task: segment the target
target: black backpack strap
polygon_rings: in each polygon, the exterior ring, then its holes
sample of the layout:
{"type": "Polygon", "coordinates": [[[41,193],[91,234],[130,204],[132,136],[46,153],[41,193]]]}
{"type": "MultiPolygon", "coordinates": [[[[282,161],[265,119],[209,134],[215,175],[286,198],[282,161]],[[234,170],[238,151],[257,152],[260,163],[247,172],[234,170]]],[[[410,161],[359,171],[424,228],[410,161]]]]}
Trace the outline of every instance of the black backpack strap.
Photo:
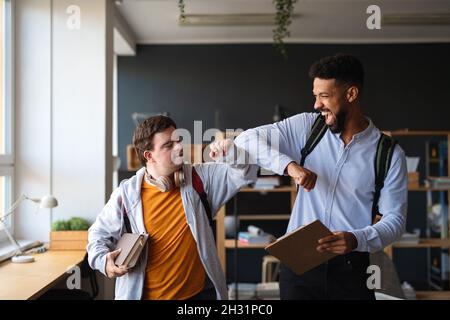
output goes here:
{"type": "Polygon", "coordinates": [[[204,189],[203,183],[200,177],[196,171],[194,167],[192,167],[192,184],[194,189],[197,193],[198,194],[206,212],[210,227],[213,228],[213,221],[211,208],[208,201],[207,195],[204,189]]]}
{"type": "Polygon", "coordinates": [[[378,204],[380,196],[381,191],[384,186],[384,182],[389,170],[391,164],[394,148],[397,143],[398,142],[391,137],[385,134],[381,133],[377,146],[376,154],[374,159],[375,177],[375,191],[373,200],[372,211],[372,222],[375,223],[377,215],[382,216],[379,212],[378,204]]]}
{"type": "Polygon", "coordinates": [[[128,213],[124,205],[123,206],[123,201],[124,200],[120,199],[121,207],[121,212],[123,217],[126,233],[132,233],[132,230],[129,217],[128,218],[128,213]]]}
{"type": "Polygon", "coordinates": [[[307,156],[311,153],[320,141],[326,132],[328,128],[325,121],[325,117],[319,114],[314,123],[311,129],[310,134],[304,146],[301,150],[301,154],[300,165],[303,167],[307,156]]]}

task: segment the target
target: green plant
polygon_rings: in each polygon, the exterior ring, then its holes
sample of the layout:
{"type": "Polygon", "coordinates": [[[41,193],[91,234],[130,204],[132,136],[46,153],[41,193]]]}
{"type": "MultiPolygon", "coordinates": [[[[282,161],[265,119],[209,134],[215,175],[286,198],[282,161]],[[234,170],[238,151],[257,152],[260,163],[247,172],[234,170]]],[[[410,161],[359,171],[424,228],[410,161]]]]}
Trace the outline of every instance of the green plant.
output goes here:
{"type": "Polygon", "coordinates": [[[274,0],[276,7],[276,12],[275,21],[276,27],[273,31],[273,35],[274,43],[276,49],[286,60],[287,56],[287,53],[284,41],[285,38],[290,36],[290,31],[289,33],[288,27],[291,23],[292,19],[292,15],[294,7],[294,3],[298,0],[274,0]]]}
{"type": "Polygon", "coordinates": [[[73,231],[88,230],[90,225],[89,224],[87,220],[79,217],[74,217],[67,221],[65,220],[61,220],[55,221],[52,225],[52,231],[68,231],[72,230],[73,231]]]}
{"type": "MultiPolygon", "coordinates": [[[[294,5],[298,0],[274,0],[276,8],[275,25],[275,29],[273,30],[273,34],[274,44],[277,51],[287,60],[287,52],[284,41],[285,38],[291,36],[288,27],[292,21],[292,16],[294,5]]],[[[178,5],[180,12],[179,21],[181,22],[185,21],[185,5],[184,0],[178,0],[178,5]]]]}
{"type": "Polygon", "coordinates": [[[52,223],[52,231],[63,231],[70,230],[70,226],[68,222],[69,221],[60,220],[58,220],[52,223]]]}
{"type": "Polygon", "coordinates": [[[178,4],[179,10],[180,8],[180,13],[179,20],[180,22],[184,22],[185,20],[185,7],[184,0],[179,0],[178,4]]]}
{"type": "Polygon", "coordinates": [[[79,217],[72,217],[68,222],[70,226],[70,230],[88,230],[89,228],[89,224],[87,220],[79,217]]]}

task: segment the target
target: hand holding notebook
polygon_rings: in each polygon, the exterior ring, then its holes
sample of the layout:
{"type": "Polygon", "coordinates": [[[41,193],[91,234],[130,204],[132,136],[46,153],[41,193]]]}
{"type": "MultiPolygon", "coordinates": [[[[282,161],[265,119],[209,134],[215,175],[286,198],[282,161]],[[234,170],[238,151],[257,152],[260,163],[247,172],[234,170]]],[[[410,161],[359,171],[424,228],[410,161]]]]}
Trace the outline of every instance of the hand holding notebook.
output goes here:
{"type": "Polygon", "coordinates": [[[318,244],[318,240],[330,235],[333,233],[324,225],[318,220],[315,221],[305,226],[299,228],[287,234],[265,248],[269,253],[277,258],[294,272],[299,275],[300,275],[329,260],[338,254],[327,252],[320,252],[317,250],[318,244]]]}
{"type": "Polygon", "coordinates": [[[137,262],[145,245],[149,235],[142,234],[125,233],[119,240],[117,244],[116,249],[121,249],[120,253],[115,260],[115,264],[120,267],[128,268],[133,268],[137,262]]]}

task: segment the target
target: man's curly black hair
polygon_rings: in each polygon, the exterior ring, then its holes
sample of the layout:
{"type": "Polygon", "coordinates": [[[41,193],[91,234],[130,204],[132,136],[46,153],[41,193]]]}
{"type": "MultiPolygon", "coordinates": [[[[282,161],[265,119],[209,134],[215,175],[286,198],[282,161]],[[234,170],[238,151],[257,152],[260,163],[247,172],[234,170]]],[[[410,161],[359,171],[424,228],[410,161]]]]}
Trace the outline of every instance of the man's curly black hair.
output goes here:
{"type": "Polygon", "coordinates": [[[338,83],[342,83],[357,86],[361,91],[364,83],[364,70],[361,62],[354,56],[347,54],[338,53],[337,55],[325,57],[314,63],[309,70],[309,75],[312,79],[316,78],[325,79],[335,79],[338,83]]]}

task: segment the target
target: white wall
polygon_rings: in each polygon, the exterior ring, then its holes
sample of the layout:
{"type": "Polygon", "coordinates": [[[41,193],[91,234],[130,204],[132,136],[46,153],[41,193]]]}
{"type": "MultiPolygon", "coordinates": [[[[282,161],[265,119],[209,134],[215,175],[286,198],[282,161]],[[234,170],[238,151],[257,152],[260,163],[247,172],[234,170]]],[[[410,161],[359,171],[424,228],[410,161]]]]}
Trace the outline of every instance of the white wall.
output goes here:
{"type": "MultiPolygon", "coordinates": [[[[50,193],[50,72],[50,0],[22,0],[16,1],[15,16],[15,113],[15,196],[18,197],[22,192],[30,196],[35,197],[50,193]]],[[[48,234],[50,222],[48,212],[39,212],[39,216],[34,215],[35,210],[33,204],[24,201],[15,213],[14,222],[15,235],[32,239],[48,240],[48,234]]]]}
{"type": "MultiPolygon", "coordinates": [[[[53,0],[53,51],[50,50],[50,16],[51,0],[19,0],[16,9],[16,73],[16,196],[23,192],[36,197],[52,192],[59,199],[59,206],[53,210],[53,221],[79,215],[93,222],[112,192],[112,96],[113,44],[113,9],[111,0],[53,0]],[[81,8],[81,30],[70,30],[67,26],[67,9],[72,4],[81,8]],[[53,82],[50,76],[50,58],[53,62],[53,82]],[[53,100],[53,115],[50,107],[53,100]]],[[[19,237],[48,241],[50,226],[48,210],[41,210],[38,216],[34,215],[34,206],[24,202],[16,213],[15,232],[19,237]]]]}
{"type": "Polygon", "coordinates": [[[86,217],[92,221],[101,210],[112,191],[112,130],[113,50],[113,15],[109,12],[111,8],[107,0],[56,0],[54,10],[55,21],[54,28],[54,113],[53,118],[54,128],[53,133],[54,157],[53,180],[54,193],[62,204],[54,210],[53,219],[69,218],[73,216],[86,217]],[[78,5],[81,9],[81,30],[71,30],[66,26],[67,20],[66,9],[71,5],[78,5]]]}

